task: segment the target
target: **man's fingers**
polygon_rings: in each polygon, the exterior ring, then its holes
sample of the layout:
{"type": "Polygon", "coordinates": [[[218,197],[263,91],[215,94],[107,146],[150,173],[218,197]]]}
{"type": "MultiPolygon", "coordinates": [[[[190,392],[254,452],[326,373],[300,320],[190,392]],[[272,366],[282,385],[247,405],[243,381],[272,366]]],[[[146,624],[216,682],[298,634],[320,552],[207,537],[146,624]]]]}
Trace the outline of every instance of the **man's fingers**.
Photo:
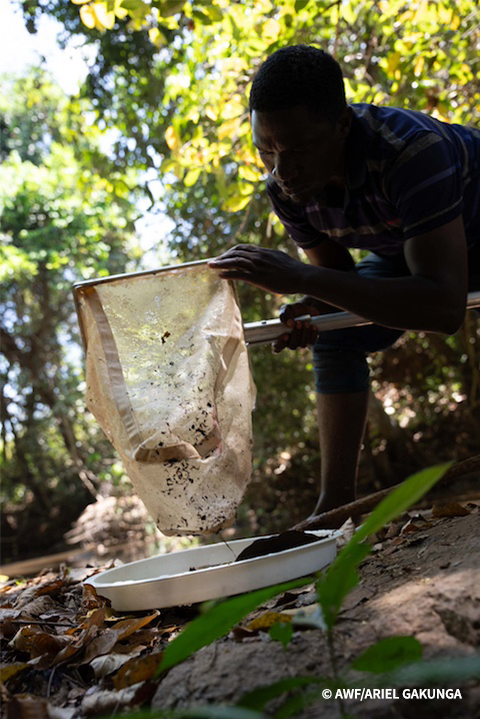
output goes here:
{"type": "Polygon", "coordinates": [[[277,338],[273,344],[273,349],[274,353],[279,353],[288,347],[288,343],[290,338],[289,334],[285,334],[278,338],[277,338]]]}
{"type": "Polygon", "coordinates": [[[303,315],[310,314],[310,308],[306,305],[300,302],[295,303],[283,305],[280,309],[279,316],[280,321],[286,324],[288,320],[292,319],[294,320],[298,317],[303,315]]]}
{"type": "Polygon", "coordinates": [[[243,258],[252,261],[252,253],[258,252],[258,248],[248,245],[239,245],[226,251],[225,253],[209,261],[208,265],[213,267],[225,264],[225,262],[230,261],[235,262],[243,258]]]}
{"type": "Polygon", "coordinates": [[[226,269],[218,272],[218,276],[222,279],[243,280],[248,281],[251,277],[251,273],[244,269],[226,269]]]}
{"type": "Polygon", "coordinates": [[[312,325],[307,321],[294,323],[292,320],[288,321],[288,325],[293,327],[290,333],[281,335],[275,342],[273,345],[273,350],[276,354],[287,348],[293,350],[306,347],[314,344],[318,334],[318,328],[316,325],[312,325]]]}

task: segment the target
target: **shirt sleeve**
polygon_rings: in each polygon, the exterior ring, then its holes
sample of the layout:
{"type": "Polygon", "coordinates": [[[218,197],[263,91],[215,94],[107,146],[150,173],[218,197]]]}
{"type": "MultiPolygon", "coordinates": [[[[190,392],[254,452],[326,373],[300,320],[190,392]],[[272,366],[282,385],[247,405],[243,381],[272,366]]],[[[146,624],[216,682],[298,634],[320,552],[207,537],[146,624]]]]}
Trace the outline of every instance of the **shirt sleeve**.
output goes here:
{"type": "Polygon", "coordinates": [[[435,229],[457,218],[463,211],[463,183],[462,174],[463,170],[459,152],[452,141],[433,132],[425,132],[416,136],[398,156],[385,182],[385,187],[387,195],[396,208],[403,227],[405,240],[435,229]]]}
{"type": "Polygon", "coordinates": [[[267,194],[273,210],[280,220],[291,238],[296,244],[304,250],[313,248],[319,245],[326,236],[314,228],[308,221],[305,207],[293,202],[283,195],[280,189],[273,179],[269,175],[266,186],[267,194]]]}

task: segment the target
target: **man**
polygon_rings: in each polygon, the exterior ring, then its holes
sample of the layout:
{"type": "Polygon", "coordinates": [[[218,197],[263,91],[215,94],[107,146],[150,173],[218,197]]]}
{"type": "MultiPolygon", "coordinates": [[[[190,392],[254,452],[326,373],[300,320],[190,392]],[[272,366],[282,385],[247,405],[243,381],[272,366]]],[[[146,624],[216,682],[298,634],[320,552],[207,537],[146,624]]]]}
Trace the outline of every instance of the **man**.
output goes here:
{"type": "Polygon", "coordinates": [[[407,329],[453,334],[464,320],[467,290],[480,289],[480,131],[440,122],[421,113],[364,104],[346,105],[341,68],[331,56],[318,49],[300,45],[279,49],[261,66],[253,82],[250,99],[253,140],[268,171],[267,192],[274,210],[295,242],[305,251],[310,264],[298,262],[284,253],[247,245],[236,246],[209,264],[223,278],[245,281],[269,291],[284,294],[306,293],[307,297],[281,311],[281,320],[295,329],[276,343],[276,350],[313,344],[321,457],[321,492],[315,514],[354,500],[357,467],[367,412],[369,379],[367,353],[387,348],[407,329]],[[295,322],[295,316],[344,309],[379,324],[319,333],[307,323],[295,322]],[[371,253],[355,267],[348,247],[367,249],[371,253]]]}

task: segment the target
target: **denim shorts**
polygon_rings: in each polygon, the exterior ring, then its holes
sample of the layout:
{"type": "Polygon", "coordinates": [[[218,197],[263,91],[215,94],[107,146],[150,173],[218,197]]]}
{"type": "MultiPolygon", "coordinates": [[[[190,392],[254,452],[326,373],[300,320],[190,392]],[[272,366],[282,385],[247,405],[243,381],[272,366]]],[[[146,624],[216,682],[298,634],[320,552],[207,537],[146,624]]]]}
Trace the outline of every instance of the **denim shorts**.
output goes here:
{"type": "MultiPolygon", "coordinates": [[[[381,351],[391,347],[402,334],[402,330],[388,328],[373,324],[364,326],[320,332],[313,347],[313,360],[316,392],[322,394],[330,394],[365,391],[369,388],[369,369],[367,359],[369,353],[381,351]]],[[[393,278],[411,275],[403,255],[386,258],[371,253],[356,265],[356,272],[360,275],[368,277],[393,278]]],[[[469,253],[469,270],[470,274],[469,291],[480,289],[480,245],[469,253]]]]}

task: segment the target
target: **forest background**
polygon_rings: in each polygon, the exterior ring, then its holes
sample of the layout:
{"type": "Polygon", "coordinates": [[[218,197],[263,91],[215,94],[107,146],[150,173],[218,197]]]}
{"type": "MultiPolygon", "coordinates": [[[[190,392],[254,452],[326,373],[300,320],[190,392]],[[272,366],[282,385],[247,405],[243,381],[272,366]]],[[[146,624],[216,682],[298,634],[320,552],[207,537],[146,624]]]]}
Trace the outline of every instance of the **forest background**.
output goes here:
{"type": "MultiPolygon", "coordinates": [[[[71,290],[74,281],[211,257],[241,241],[297,253],[267,204],[262,164],[251,142],[247,109],[250,81],[263,58],[281,46],[303,42],[331,51],[344,68],[348,100],[418,109],[446,121],[480,125],[480,10],[475,0],[335,0],[249,0],[245,1],[109,0],[105,2],[26,0],[20,4],[28,31],[34,33],[43,13],[61,22],[60,45],[73,37],[89,46],[89,73],[78,94],[66,95],[41,64],[20,77],[4,76],[0,106],[1,374],[2,561],[20,558],[34,552],[45,552],[58,545],[74,519],[99,495],[129,495],[131,488],[116,455],[85,406],[82,352],[71,290]],[[158,220],[158,231],[149,248],[134,226],[146,210],[158,220]]],[[[421,467],[477,453],[480,430],[480,327],[474,315],[468,312],[462,328],[452,337],[407,332],[390,351],[371,357],[372,399],[358,488],[363,494],[395,483],[421,467]]],[[[267,345],[250,349],[258,396],[254,420],[254,478],[239,514],[239,533],[282,530],[308,515],[315,504],[320,466],[311,357],[308,349],[274,355],[267,345]]],[[[285,300],[241,283],[239,293],[245,322],[274,317],[285,300]]]]}

